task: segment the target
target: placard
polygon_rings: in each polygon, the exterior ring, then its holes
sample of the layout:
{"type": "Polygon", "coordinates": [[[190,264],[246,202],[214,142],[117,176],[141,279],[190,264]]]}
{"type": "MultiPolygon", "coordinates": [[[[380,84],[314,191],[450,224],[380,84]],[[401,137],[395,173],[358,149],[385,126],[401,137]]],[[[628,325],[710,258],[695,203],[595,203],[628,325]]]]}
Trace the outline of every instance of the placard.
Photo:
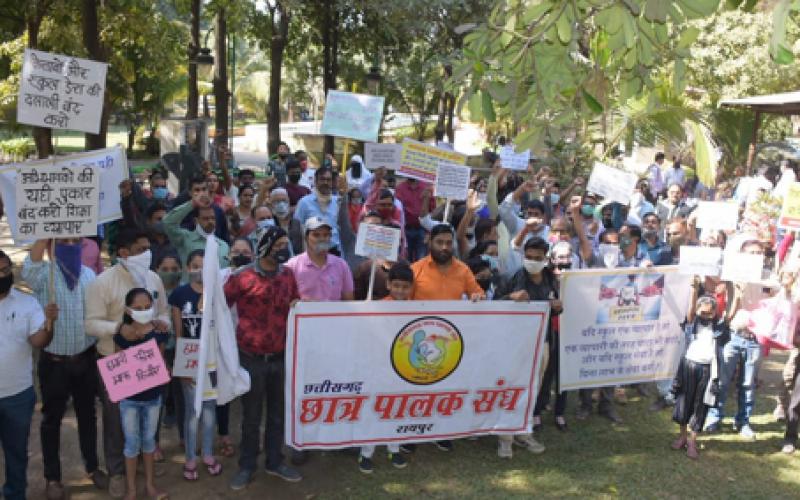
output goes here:
{"type": "Polygon", "coordinates": [[[107,64],[100,62],[25,48],[17,105],[17,122],[26,124],[54,129],[66,129],[98,134],[104,102],[107,64]]]}
{"type": "Polygon", "coordinates": [[[466,200],[469,191],[470,175],[470,168],[465,166],[457,165],[440,160],[437,170],[436,180],[434,186],[434,195],[452,200],[466,200]]]}
{"type": "Polygon", "coordinates": [[[373,224],[363,223],[359,225],[357,236],[355,251],[356,255],[372,258],[383,259],[392,262],[397,262],[398,256],[401,234],[399,229],[373,224]]]}
{"type": "Polygon", "coordinates": [[[528,169],[530,158],[530,149],[528,149],[519,153],[515,152],[513,147],[509,146],[503,146],[498,152],[503,168],[514,170],[524,171],[528,169]]]}
{"type": "Polygon", "coordinates": [[[170,378],[160,351],[155,339],[151,340],[97,360],[98,369],[111,401],[116,403],[121,400],[169,382],[170,378]]]}
{"type": "Polygon", "coordinates": [[[421,142],[406,138],[402,143],[400,167],[396,174],[431,183],[435,182],[437,169],[440,161],[445,161],[453,164],[464,165],[467,159],[466,155],[452,151],[435,147],[421,142]]]}
{"type": "Polygon", "coordinates": [[[624,205],[628,204],[638,179],[637,175],[633,173],[614,168],[599,162],[595,162],[586,190],[604,197],[606,201],[615,201],[624,205]]]}
{"type": "Polygon", "coordinates": [[[17,223],[12,229],[16,237],[25,240],[89,236],[96,235],[97,229],[99,198],[99,172],[89,167],[25,166],[18,171],[16,178],[16,209],[17,223]]]}
{"type": "Polygon", "coordinates": [[[564,305],[564,314],[560,315],[559,368],[560,391],[597,387],[613,386],[672,379],[684,350],[684,333],[682,327],[688,309],[690,277],[679,274],[676,266],[662,266],[654,268],[629,268],[614,270],[577,270],[563,273],[561,279],[561,299],[564,305]]]}
{"type": "Polygon", "coordinates": [[[745,283],[757,283],[762,282],[764,262],[764,255],[750,254],[727,250],[723,253],[723,264],[721,274],[721,280],[726,281],[745,283]]]}
{"type": "Polygon", "coordinates": [[[388,170],[396,170],[400,168],[400,155],[402,147],[400,144],[384,143],[365,143],[365,164],[368,169],[373,170],[377,168],[385,168],[388,170]]]}
{"type": "Polygon", "coordinates": [[[385,97],[332,90],[328,90],[324,114],[320,131],[321,134],[348,138],[366,142],[377,142],[384,109],[385,97]]]}
{"type": "Polygon", "coordinates": [[[175,359],[172,370],[173,377],[183,377],[196,378],[198,369],[198,365],[200,346],[200,340],[191,338],[181,337],[176,340],[175,359]]]}
{"type": "Polygon", "coordinates": [[[286,351],[285,403],[286,443],[294,449],[333,449],[377,444],[432,441],[490,434],[521,434],[531,432],[532,412],[538,392],[540,368],[549,315],[549,302],[480,301],[371,301],[367,302],[299,302],[290,312],[286,351]]]}
{"type": "Polygon", "coordinates": [[[611,269],[618,267],[620,258],[621,250],[618,245],[606,244],[598,244],[598,253],[604,266],[611,269]]]}
{"type": "Polygon", "coordinates": [[[717,247],[687,246],[680,246],[679,272],[684,275],[693,276],[719,276],[721,271],[722,255],[722,249],[717,247]]]}
{"type": "Polygon", "coordinates": [[[783,199],[782,209],[778,221],[778,227],[785,229],[794,230],[800,229],[800,183],[794,181],[788,188],[786,194],[783,199]]]}
{"type": "Polygon", "coordinates": [[[739,218],[739,205],[734,202],[714,202],[700,201],[696,210],[696,227],[709,230],[734,231],[737,229],[739,218]]]}

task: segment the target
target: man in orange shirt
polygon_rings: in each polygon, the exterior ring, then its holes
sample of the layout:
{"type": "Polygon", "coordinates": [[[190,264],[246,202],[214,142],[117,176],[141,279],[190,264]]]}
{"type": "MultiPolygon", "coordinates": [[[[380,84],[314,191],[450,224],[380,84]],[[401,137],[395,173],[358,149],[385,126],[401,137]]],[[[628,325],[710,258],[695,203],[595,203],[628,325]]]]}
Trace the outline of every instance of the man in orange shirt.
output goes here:
{"type": "Polygon", "coordinates": [[[454,246],[453,228],[448,224],[438,224],[432,228],[430,235],[430,254],[412,265],[414,280],[412,295],[412,300],[462,300],[465,296],[474,301],[485,299],[485,294],[467,265],[454,258],[453,250],[454,246]]]}

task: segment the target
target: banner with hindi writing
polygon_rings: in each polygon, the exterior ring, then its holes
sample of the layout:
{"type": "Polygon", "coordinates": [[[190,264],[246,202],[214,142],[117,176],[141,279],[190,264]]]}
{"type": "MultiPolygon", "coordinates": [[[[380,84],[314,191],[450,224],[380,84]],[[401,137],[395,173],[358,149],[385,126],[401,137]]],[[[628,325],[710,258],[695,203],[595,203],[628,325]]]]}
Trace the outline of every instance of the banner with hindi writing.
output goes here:
{"type": "Polygon", "coordinates": [[[99,134],[106,82],[107,64],[100,62],[30,49],[25,49],[17,106],[17,122],[26,124],[54,129],[67,129],[99,134]]]}
{"type": "Polygon", "coordinates": [[[684,347],[684,334],[681,326],[687,313],[691,277],[679,273],[676,266],[664,267],[567,271],[561,278],[561,298],[565,310],[560,317],[559,345],[560,367],[560,391],[611,386],[670,379],[674,376],[684,347]]]}
{"type": "Polygon", "coordinates": [[[384,109],[385,97],[332,90],[328,90],[323,118],[320,131],[321,134],[353,139],[366,142],[377,142],[384,109]]]}
{"type": "Polygon", "coordinates": [[[549,303],[545,302],[389,301],[366,302],[299,302],[290,314],[286,354],[286,444],[297,449],[330,449],[395,442],[419,442],[491,434],[518,434],[531,432],[531,415],[538,391],[540,367],[548,323],[549,303]]]}
{"type": "Polygon", "coordinates": [[[18,239],[47,239],[51,238],[92,236],[97,234],[99,199],[99,172],[88,167],[62,166],[25,166],[18,171],[16,178],[16,211],[17,223],[12,229],[18,239]]]}

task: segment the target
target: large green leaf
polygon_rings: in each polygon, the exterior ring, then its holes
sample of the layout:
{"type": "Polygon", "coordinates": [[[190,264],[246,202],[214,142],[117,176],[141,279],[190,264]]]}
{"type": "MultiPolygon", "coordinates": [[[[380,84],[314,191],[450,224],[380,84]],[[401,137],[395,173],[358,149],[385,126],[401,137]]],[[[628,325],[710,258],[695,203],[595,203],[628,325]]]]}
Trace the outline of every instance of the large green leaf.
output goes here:
{"type": "Polygon", "coordinates": [[[715,146],[710,138],[710,134],[704,126],[694,120],[688,120],[688,124],[693,136],[695,153],[696,171],[699,180],[707,186],[713,186],[716,180],[717,162],[715,146]]]}
{"type": "Polygon", "coordinates": [[[661,23],[665,23],[666,22],[669,5],[672,1],[664,0],[647,0],[644,14],[647,19],[661,23]]]}
{"type": "Polygon", "coordinates": [[[566,10],[558,17],[556,24],[558,37],[560,41],[564,44],[570,43],[572,36],[572,23],[568,15],[566,10]]]}
{"type": "Polygon", "coordinates": [[[581,93],[584,101],[592,112],[596,114],[601,114],[604,108],[600,102],[584,88],[581,88],[581,93]]]}
{"type": "Polygon", "coordinates": [[[677,47],[679,49],[687,49],[693,44],[700,34],[700,30],[696,27],[690,26],[683,30],[678,40],[677,47]]]}
{"type": "Polygon", "coordinates": [[[773,12],[773,29],[770,44],[770,54],[773,60],[779,64],[790,64],[794,59],[793,54],[786,47],[786,23],[792,4],[792,0],[780,0],[773,12]]]}
{"type": "Polygon", "coordinates": [[[496,115],[491,95],[485,90],[481,90],[481,109],[485,120],[490,123],[496,121],[496,115]]]}

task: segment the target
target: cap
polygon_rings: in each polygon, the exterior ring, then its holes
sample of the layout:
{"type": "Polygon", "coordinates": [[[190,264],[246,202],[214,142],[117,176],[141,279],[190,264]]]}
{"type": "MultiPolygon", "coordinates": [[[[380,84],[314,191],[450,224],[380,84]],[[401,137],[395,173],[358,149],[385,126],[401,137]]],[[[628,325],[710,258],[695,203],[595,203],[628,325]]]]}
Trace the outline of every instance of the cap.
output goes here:
{"type": "Polygon", "coordinates": [[[306,232],[315,230],[320,228],[324,226],[330,228],[328,229],[333,229],[331,225],[322,218],[317,216],[314,216],[307,219],[305,223],[305,228],[304,226],[306,232]]]}

